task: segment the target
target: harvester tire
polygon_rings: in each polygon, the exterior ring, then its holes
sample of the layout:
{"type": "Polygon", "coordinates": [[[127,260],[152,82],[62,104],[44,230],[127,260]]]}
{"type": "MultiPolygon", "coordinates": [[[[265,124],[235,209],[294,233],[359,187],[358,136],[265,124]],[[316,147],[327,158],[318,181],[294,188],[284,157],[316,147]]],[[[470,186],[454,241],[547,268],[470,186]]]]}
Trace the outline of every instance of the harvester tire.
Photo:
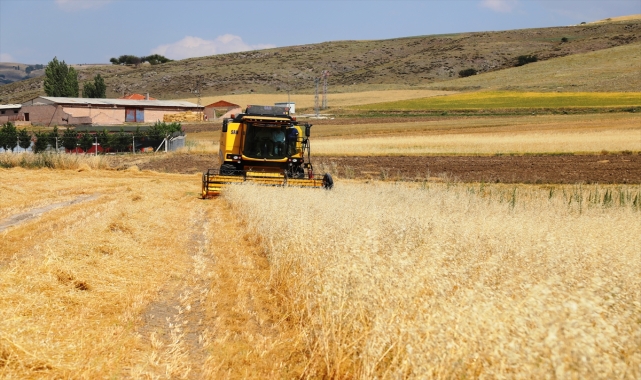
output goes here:
{"type": "Polygon", "coordinates": [[[207,187],[208,187],[206,174],[203,173],[202,180],[202,184],[201,197],[202,199],[206,199],[207,195],[207,187]]]}
{"type": "Polygon", "coordinates": [[[333,180],[331,174],[327,173],[325,173],[322,180],[322,187],[327,190],[329,190],[333,188],[333,180]]]}

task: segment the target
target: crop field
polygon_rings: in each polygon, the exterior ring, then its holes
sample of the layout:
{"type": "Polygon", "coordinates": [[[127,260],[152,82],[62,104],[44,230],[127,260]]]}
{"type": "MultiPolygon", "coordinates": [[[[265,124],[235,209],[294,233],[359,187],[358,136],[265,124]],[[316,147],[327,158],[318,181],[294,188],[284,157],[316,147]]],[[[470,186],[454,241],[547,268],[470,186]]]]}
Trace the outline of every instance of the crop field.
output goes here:
{"type": "Polygon", "coordinates": [[[414,188],[405,185],[344,183],[333,192],[308,192],[297,189],[266,189],[249,186],[233,188],[224,196],[269,257],[273,282],[286,287],[293,317],[299,322],[316,365],[309,370],[312,377],[351,378],[639,378],[641,367],[641,329],[638,318],[641,308],[641,252],[639,206],[640,187],[550,187],[423,184],[414,188]],[[291,205],[291,199],[304,199],[304,208],[291,205]]]}
{"type": "Polygon", "coordinates": [[[580,132],[520,132],[497,134],[487,133],[410,136],[394,136],[392,141],[387,137],[367,137],[343,140],[333,139],[324,139],[315,142],[314,149],[318,155],[336,156],[435,155],[457,155],[520,154],[536,153],[540,154],[579,153],[597,153],[603,151],[635,151],[641,149],[641,129],[636,130],[619,130],[580,132]]]}
{"type": "MultiPolygon", "coordinates": [[[[460,117],[412,120],[411,117],[401,122],[398,118],[387,122],[372,122],[367,120],[351,125],[352,119],[338,120],[330,124],[315,125],[312,129],[312,145],[315,156],[369,156],[436,155],[541,154],[620,152],[624,151],[641,152],[641,116],[635,113],[614,113],[591,115],[567,115],[460,117]]],[[[185,152],[198,153],[218,153],[219,131],[188,134],[185,152]]]]}
{"type": "MultiPolygon", "coordinates": [[[[330,103],[332,108],[367,104],[388,101],[403,100],[441,96],[456,93],[451,91],[429,90],[416,90],[409,89],[405,90],[385,90],[339,93],[332,93],[328,95],[328,103],[330,103]]],[[[243,109],[248,105],[254,104],[263,105],[269,105],[275,102],[284,102],[288,101],[287,94],[255,94],[228,94],[224,95],[224,100],[240,105],[243,109]]],[[[297,109],[303,109],[313,113],[315,98],[314,94],[290,94],[290,101],[296,103],[297,109]]],[[[222,96],[216,96],[212,97],[202,97],[201,104],[206,105],[221,100],[222,96]]],[[[183,100],[196,103],[198,98],[184,98],[183,100]]]]}
{"type": "Polygon", "coordinates": [[[362,110],[384,111],[397,110],[405,111],[428,110],[482,109],[502,109],[517,108],[534,109],[538,108],[547,109],[552,108],[556,109],[590,107],[641,107],[641,93],[637,92],[602,93],[596,92],[561,93],[491,91],[476,92],[435,97],[394,101],[376,104],[369,104],[356,107],[362,110]]]}
{"type": "Polygon", "coordinates": [[[639,325],[641,277],[641,188],[637,185],[497,185],[423,182],[401,183],[343,181],[332,191],[240,186],[228,189],[223,197],[209,201],[198,200],[200,176],[139,171],[135,166],[125,171],[103,170],[96,162],[82,162],[73,169],[0,169],[0,378],[119,378],[341,378],[502,377],[639,378],[641,366],[641,329],[639,325]]]}

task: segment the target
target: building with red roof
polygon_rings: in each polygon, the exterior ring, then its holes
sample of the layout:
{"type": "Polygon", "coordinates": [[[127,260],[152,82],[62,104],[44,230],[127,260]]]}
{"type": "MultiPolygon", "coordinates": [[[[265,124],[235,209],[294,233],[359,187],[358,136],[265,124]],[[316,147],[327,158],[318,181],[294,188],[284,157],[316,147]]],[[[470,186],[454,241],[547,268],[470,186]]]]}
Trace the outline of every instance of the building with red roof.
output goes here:
{"type": "Polygon", "coordinates": [[[214,120],[217,118],[224,117],[232,111],[236,113],[240,113],[241,106],[222,100],[210,104],[204,107],[204,113],[205,117],[209,120],[214,120]]]}
{"type": "Polygon", "coordinates": [[[158,100],[155,98],[151,97],[150,98],[148,94],[144,95],[135,93],[125,96],[118,98],[121,99],[140,100],[158,100]]]}

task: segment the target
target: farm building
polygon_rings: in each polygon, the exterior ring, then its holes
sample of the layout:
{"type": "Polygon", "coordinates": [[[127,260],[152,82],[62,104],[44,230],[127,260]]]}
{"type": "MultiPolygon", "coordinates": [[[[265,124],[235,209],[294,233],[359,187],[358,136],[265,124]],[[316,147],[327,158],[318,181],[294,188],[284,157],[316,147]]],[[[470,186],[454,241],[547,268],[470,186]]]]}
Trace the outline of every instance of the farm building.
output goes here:
{"type": "Polygon", "coordinates": [[[24,120],[36,125],[116,125],[128,123],[152,123],[165,120],[165,115],[171,115],[189,112],[202,112],[203,107],[190,102],[182,101],[115,99],[55,97],[41,96],[23,103],[19,114],[23,116],[24,120]]]}
{"type": "Polygon", "coordinates": [[[220,99],[220,101],[207,105],[204,110],[204,114],[208,120],[214,120],[218,118],[222,118],[227,117],[233,113],[240,113],[242,108],[238,105],[220,99]]]}
{"type": "Polygon", "coordinates": [[[22,106],[21,104],[7,104],[5,105],[0,105],[0,124],[3,124],[9,121],[14,122],[23,120],[20,117],[19,112],[22,106]]]}
{"type": "Polygon", "coordinates": [[[128,95],[118,98],[121,99],[140,100],[157,100],[156,98],[150,97],[148,93],[147,93],[144,95],[136,93],[128,95]]]}

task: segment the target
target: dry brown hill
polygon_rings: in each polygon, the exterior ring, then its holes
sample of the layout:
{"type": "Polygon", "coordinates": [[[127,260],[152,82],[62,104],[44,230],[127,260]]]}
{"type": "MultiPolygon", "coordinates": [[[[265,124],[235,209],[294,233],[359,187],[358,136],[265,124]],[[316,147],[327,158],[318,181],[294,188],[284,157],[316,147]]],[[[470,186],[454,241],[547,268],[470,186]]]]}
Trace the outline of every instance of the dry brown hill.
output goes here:
{"type": "MultiPolygon", "coordinates": [[[[473,67],[481,73],[497,71],[515,66],[520,55],[536,55],[540,61],[641,42],[641,20],[633,20],[562,27],[424,36],[372,41],[339,41],[195,58],[153,66],[128,67],[120,66],[90,67],[80,73],[81,83],[99,72],[105,77],[109,97],[117,97],[126,92],[149,93],[156,98],[167,99],[192,97],[200,79],[202,96],[237,93],[286,93],[287,89],[297,93],[314,93],[314,81],[323,69],[331,72],[329,80],[332,92],[347,92],[380,89],[414,88],[442,82],[442,87],[447,87],[447,81],[458,78],[459,71],[473,67]]],[[[0,103],[21,102],[42,94],[42,77],[0,86],[0,103]]],[[[613,83],[599,91],[631,91],[624,83],[613,83]]],[[[582,90],[597,90],[583,87],[582,90]]]]}

